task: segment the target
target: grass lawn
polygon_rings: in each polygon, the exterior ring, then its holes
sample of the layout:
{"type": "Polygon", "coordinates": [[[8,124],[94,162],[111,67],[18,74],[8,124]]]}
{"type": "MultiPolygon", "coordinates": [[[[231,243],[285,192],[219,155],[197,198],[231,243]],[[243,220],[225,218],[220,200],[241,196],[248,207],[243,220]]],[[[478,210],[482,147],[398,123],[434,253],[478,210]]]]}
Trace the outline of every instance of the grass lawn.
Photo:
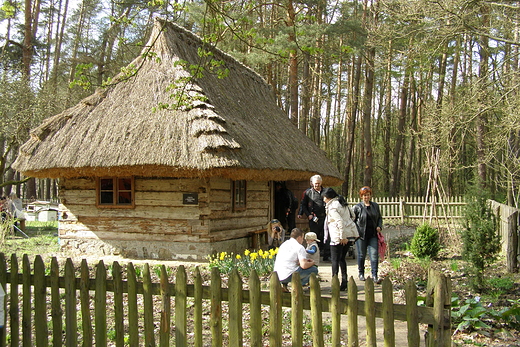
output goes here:
{"type": "Polygon", "coordinates": [[[26,253],[31,259],[38,254],[42,255],[46,254],[59,252],[58,236],[58,221],[50,222],[28,221],[26,224],[26,228],[25,232],[29,238],[24,238],[21,234],[17,232],[13,235],[12,234],[0,235],[3,236],[0,240],[0,252],[4,253],[5,257],[9,258],[11,254],[16,253],[17,257],[21,257],[26,253]]]}

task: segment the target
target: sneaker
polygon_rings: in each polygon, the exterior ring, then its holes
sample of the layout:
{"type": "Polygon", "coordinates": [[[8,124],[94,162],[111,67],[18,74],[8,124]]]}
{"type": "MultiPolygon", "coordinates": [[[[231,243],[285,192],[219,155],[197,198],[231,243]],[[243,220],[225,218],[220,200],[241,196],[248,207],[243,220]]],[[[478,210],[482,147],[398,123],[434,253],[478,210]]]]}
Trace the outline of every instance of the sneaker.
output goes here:
{"type": "Polygon", "coordinates": [[[373,280],[374,284],[379,284],[379,280],[377,276],[376,276],[372,278],[374,279],[373,280]]]}
{"type": "Polygon", "coordinates": [[[282,284],[282,292],[286,293],[290,293],[290,291],[287,284],[282,284]]]}
{"type": "Polygon", "coordinates": [[[346,281],[342,281],[340,287],[340,291],[344,291],[347,290],[347,283],[346,281]]]}
{"type": "Polygon", "coordinates": [[[360,282],[361,281],[365,281],[365,278],[363,274],[360,274],[359,277],[360,282]]]}

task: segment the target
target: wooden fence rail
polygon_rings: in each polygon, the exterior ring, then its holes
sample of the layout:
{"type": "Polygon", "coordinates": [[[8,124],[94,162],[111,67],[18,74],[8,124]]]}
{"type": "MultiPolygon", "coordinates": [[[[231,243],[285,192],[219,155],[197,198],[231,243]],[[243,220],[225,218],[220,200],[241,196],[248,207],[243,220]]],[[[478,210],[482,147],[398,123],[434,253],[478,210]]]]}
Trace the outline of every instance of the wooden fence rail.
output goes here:
{"type": "MultiPolygon", "coordinates": [[[[438,199],[434,200],[423,197],[375,197],[371,200],[378,203],[384,220],[398,220],[403,223],[408,220],[426,220],[433,218],[442,220],[457,219],[463,217],[463,209],[466,204],[464,197],[459,196],[457,197],[450,197],[443,201],[438,199]]],[[[348,204],[352,206],[360,201],[350,197],[348,204]]]]}
{"type": "Polygon", "coordinates": [[[6,290],[4,317],[6,323],[4,329],[0,329],[0,347],[11,346],[106,346],[110,343],[116,346],[167,346],[171,345],[182,346],[243,346],[245,330],[251,346],[282,346],[283,308],[290,307],[292,346],[302,346],[304,338],[303,326],[305,313],[311,317],[312,346],[324,346],[323,312],[331,313],[332,325],[330,346],[341,345],[341,315],[347,315],[348,346],[359,346],[358,316],[366,316],[366,340],[368,346],[375,346],[376,318],[383,318],[385,346],[395,346],[394,320],[407,321],[409,346],[420,346],[420,323],[429,325],[426,341],[428,346],[450,346],[451,331],[450,310],[451,287],[448,279],[441,274],[430,272],[428,285],[426,306],[418,306],[416,286],[411,280],[406,286],[406,304],[394,304],[392,283],[388,277],[382,283],[383,301],[374,301],[374,284],[370,279],[365,282],[365,301],[359,300],[355,281],[351,277],[348,286],[348,298],[340,298],[339,280],[334,276],[331,296],[323,296],[318,279],[312,275],[309,294],[304,293],[297,274],[293,277],[291,294],[282,292],[276,273],[271,275],[267,291],[261,290],[262,284],[255,271],[251,272],[246,290],[237,270],[229,276],[227,288],[222,286],[222,277],[217,268],[212,268],[209,285],[205,285],[198,267],[193,272],[193,279],[189,282],[185,266],[177,267],[173,283],[164,264],[157,273],[159,280],[153,283],[149,265],[145,264],[142,271],[130,262],[125,273],[117,261],[107,268],[101,260],[95,267],[95,272],[90,270],[86,260],[82,261],[78,272],[70,258],[65,261],[64,271],[60,271],[57,259],[53,257],[50,266],[45,266],[41,256],[36,256],[32,269],[28,257],[23,255],[21,273],[16,255],[12,255],[8,266],[5,256],[0,253],[0,283],[6,290]]]}

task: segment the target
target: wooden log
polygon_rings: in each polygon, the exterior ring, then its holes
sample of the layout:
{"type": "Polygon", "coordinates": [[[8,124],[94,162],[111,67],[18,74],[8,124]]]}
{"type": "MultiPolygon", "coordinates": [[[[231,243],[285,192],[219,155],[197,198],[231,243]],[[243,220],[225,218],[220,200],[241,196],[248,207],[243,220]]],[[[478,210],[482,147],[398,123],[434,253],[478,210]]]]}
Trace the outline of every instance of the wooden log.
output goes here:
{"type": "Polygon", "coordinates": [[[187,278],[185,267],[182,265],[180,265],[177,270],[175,286],[175,321],[176,327],[175,331],[176,341],[176,346],[187,346],[187,278]]]}
{"type": "Polygon", "coordinates": [[[90,284],[90,280],[89,267],[86,259],[82,259],[81,266],[81,272],[79,288],[80,294],[81,312],[82,320],[83,342],[83,346],[93,346],[93,338],[92,321],[90,309],[90,294],[89,290],[90,284]]]}
{"type": "Polygon", "coordinates": [[[59,183],[60,191],[60,197],[63,190],[73,189],[90,189],[95,190],[96,188],[96,179],[92,178],[61,178],[59,183]]]}
{"type": "Polygon", "coordinates": [[[263,322],[261,314],[261,283],[257,273],[255,269],[252,269],[250,273],[249,280],[249,290],[250,312],[250,343],[251,347],[263,347],[262,334],[262,326],[263,322]]]}
{"type": "Polygon", "coordinates": [[[47,313],[47,293],[45,281],[45,267],[41,255],[37,255],[34,262],[34,314],[35,336],[35,343],[37,347],[44,347],[48,346],[48,338],[47,313]]]}

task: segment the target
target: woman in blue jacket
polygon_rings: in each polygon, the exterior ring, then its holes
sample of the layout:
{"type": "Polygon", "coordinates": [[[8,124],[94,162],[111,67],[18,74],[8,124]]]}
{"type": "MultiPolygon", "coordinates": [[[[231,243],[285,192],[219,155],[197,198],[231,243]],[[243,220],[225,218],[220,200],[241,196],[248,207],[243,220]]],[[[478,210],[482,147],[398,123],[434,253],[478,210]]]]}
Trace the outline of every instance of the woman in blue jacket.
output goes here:
{"type": "Polygon", "coordinates": [[[378,204],[371,201],[372,191],[370,187],[365,186],[360,189],[359,193],[362,201],[354,206],[355,222],[358,228],[360,238],[356,242],[358,266],[359,278],[361,281],[365,281],[365,260],[367,253],[370,259],[372,279],[375,283],[379,283],[378,274],[378,263],[379,259],[378,252],[378,240],[377,233],[381,232],[382,228],[382,218],[378,204]]]}

